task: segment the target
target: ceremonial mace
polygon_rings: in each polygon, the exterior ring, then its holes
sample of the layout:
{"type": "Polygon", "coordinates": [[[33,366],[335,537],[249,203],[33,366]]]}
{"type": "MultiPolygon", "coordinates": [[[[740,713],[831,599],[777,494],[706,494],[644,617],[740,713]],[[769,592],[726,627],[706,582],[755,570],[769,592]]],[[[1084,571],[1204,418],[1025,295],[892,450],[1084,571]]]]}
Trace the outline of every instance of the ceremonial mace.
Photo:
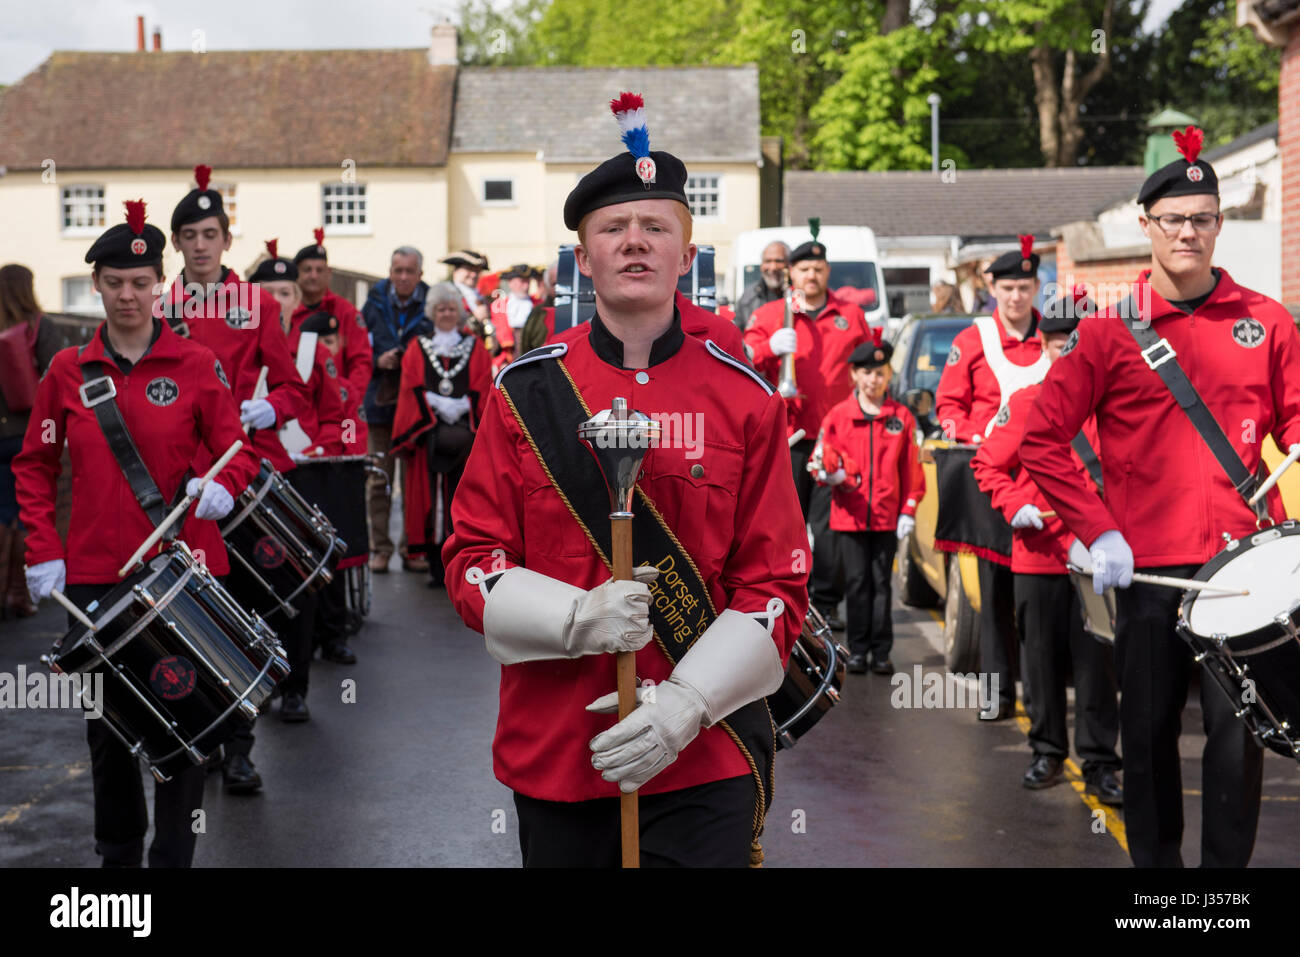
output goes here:
{"type": "MultiPolygon", "coordinates": [[[[611,409],[598,412],[578,427],[578,436],[592,452],[609,492],[611,512],[611,561],[614,581],[633,580],[632,507],[635,485],[643,459],[651,441],[660,435],[660,424],[639,411],[629,411],[624,397],[614,397],[611,409]]],[[[623,868],[639,868],[639,831],[637,794],[620,792],[622,863],[623,868]]],[[[634,652],[618,652],[616,662],[619,721],[625,719],[636,707],[636,664],[634,652]]]]}

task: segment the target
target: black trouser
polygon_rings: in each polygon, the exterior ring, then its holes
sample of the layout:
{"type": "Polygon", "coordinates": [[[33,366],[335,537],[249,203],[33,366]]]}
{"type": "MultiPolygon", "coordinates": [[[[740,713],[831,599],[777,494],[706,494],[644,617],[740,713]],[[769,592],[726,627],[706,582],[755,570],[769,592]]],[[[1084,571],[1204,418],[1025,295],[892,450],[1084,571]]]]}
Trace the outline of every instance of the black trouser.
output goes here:
{"type": "MultiPolygon", "coordinates": [[[[1174,627],[1182,593],[1172,588],[1138,583],[1117,590],[1116,659],[1119,674],[1121,735],[1125,772],[1124,812],[1130,853],[1135,866],[1182,867],[1181,849],[1184,818],[1178,738],[1191,675],[1196,667],[1190,646],[1177,634],[1174,627]]],[[[1256,835],[1262,787],[1263,754],[1243,722],[1234,716],[1235,705],[1211,677],[1202,675],[1201,702],[1206,740],[1202,755],[1202,867],[1245,867],[1250,860],[1256,835]]],[[[1191,577],[1199,566],[1141,569],[1141,571],[1176,577],[1191,577]]]]}
{"type": "Polygon", "coordinates": [[[347,637],[346,624],[346,570],[336,570],[330,583],[317,592],[317,607],[313,646],[328,650],[345,642],[347,637]]]}
{"type": "MultiPolygon", "coordinates": [[[[1018,654],[1015,612],[1014,577],[1009,567],[980,557],[978,561],[981,610],[979,619],[981,672],[997,676],[1000,705],[1013,706],[1016,699],[1015,683],[1018,654]]],[[[1029,682],[1025,679],[1023,697],[1027,708],[1030,698],[1029,682]]]]}
{"type": "Polygon", "coordinates": [[[837,532],[844,569],[846,592],[846,632],[851,653],[856,655],[871,652],[875,661],[888,659],[893,641],[891,603],[892,566],[897,550],[898,541],[895,531],[871,531],[867,532],[837,532]]]}
{"type": "MultiPolygon", "coordinates": [[[[639,797],[640,859],[641,867],[748,867],[750,859],[755,799],[753,778],[747,775],[660,794],[639,797]]],[[[619,867],[621,862],[620,802],[616,797],[569,803],[539,800],[514,792],[520,827],[520,841],[524,867],[619,867]]]]}
{"type": "Polygon", "coordinates": [[[790,449],[795,487],[806,522],[811,526],[813,538],[813,559],[810,570],[809,591],[813,605],[823,612],[834,612],[845,595],[844,577],[837,535],[829,530],[831,487],[817,483],[807,471],[807,463],[815,445],[814,439],[805,439],[790,449]]]}
{"type": "Polygon", "coordinates": [[[447,472],[433,472],[435,455],[429,453],[429,475],[430,505],[425,527],[426,545],[425,557],[429,564],[429,577],[432,582],[439,585],[444,584],[445,572],[441,554],[442,546],[452,533],[451,507],[458,484],[464,473],[464,463],[447,472]],[[440,488],[442,497],[441,508],[441,530],[438,526],[439,498],[440,488]]]}
{"type": "Polygon", "coordinates": [[[299,614],[290,620],[283,612],[278,612],[278,629],[290,668],[290,673],[281,684],[282,693],[296,692],[305,697],[308,689],[309,672],[314,649],[314,636],[318,617],[319,601],[318,594],[303,590],[292,603],[299,614]]]}
{"type": "Polygon", "coordinates": [[[1120,728],[1112,650],[1083,629],[1079,598],[1067,574],[1013,574],[1017,624],[1023,639],[1022,666],[1026,683],[1034,687],[1032,702],[1027,705],[1031,721],[1029,741],[1034,754],[1065,759],[1069,754],[1066,713],[1066,676],[1072,665],[1075,685],[1075,749],[1081,759],[1085,779],[1105,769],[1119,770],[1120,764],[1115,748],[1120,728]]]}
{"type": "MultiPolygon", "coordinates": [[[[139,763],[102,719],[86,720],[87,741],[90,749],[94,806],[94,832],[96,851],[103,859],[103,867],[140,866],[143,856],[143,841],[148,829],[148,815],[139,763]]],[[[149,850],[149,867],[187,867],[191,865],[197,836],[193,828],[193,812],[203,806],[204,768],[196,764],[174,774],[169,782],[155,782],[154,814],[155,834],[149,850]]],[[[64,591],[66,597],[83,610],[114,587],[110,584],[68,585],[64,591]]],[[[68,615],[69,628],[76,621],[68,615]]]]}

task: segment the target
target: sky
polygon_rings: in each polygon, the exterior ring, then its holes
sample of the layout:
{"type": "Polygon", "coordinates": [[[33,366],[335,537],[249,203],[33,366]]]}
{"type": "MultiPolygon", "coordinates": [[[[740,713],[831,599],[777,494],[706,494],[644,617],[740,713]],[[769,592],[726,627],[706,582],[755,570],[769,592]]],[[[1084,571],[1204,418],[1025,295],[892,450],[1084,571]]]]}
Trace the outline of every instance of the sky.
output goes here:
{"type": "MultiPolygon", "coordinates": [[[[0,84],[12,84],[36,67],[54,50],[130,51],[136,49],[136,16],[144,15],[150,45],[153,28],[161,27],[163,50],[190,50],[198,30],[207,49],[304,49],[411,47],[428,46],[431,26],[441,17],[452,18],[458,5],[452,0],[272,0],[171,0],[164,2],[121,0],[0,0],[0,84]]],[[[1149,32],[1163,22],[1182,0],[1154,0],[1143,27],[1149,32]]]]}

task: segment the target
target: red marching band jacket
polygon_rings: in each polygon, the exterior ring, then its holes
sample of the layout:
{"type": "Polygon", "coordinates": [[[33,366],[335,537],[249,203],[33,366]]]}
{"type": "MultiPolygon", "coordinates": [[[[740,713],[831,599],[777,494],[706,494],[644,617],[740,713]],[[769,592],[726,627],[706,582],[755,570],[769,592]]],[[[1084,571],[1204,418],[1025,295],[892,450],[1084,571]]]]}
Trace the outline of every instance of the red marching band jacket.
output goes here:
{"type": "MultiPolygon", "coordinates": [[[[1021,462],[1070,530],[1089,546],[1103,531],[1118,529],[1130,545],[1137,568],[1204,563],[1224,546],[1224,533],[1235,539],[1256,532],[1255,517],[1155,370],[1149,367],[1127,327],[1110,311],[1083,319],[1062,356],[1052,367],[1031,410],[1020,450],[1021,462]],[[1099,498],[1076,470],[1067,444],[1094,412],[1101,444],[1105,499],[1099,498]]],[[[1236,284],[1222,269],[1210,298],[1189,316],[1168,303],[1150,287],[1146,270],[1134,285],[1134,295],[1156,332],[1172,346],[1178,361],[1247,468],[1253,472],[1260,464],[1262,439],[1271,433],[1281,450],[1300,441],[1300,336],[1288,311],[1276,301],[1236,284]]],[[[1267,495],[1270,516],[1278,522],[1286,515],[1277,487],[1267,495]]]]}
{"type": "MultiPolygon", "coordinates": [[[[828,292],[826,303],[815,320],[810,320],[805,313],[794,312],[794,325],[798,341],[795,365],[795,375],[799,396],[789,401],[788,424],[790,435],[802,427],[808,440],[816,437],[827,411],[850,395],[852,390],[847,361],[856,346],[872,339],[871,331],[860,309],[828,292]]],[[[769,338],[784,324],[785,299],[777,299],[756,309],[744,334],[744,343],[751,349],[753,365],[769,382],[778,383],[782,357],[773,355],[769,347],[769,338]]]]}
{"type": "MultiPolygon", "coordinates": [[[[978,328],[973,325],[961,331],[955,338],[935,394],[935,413],[945,438],[962,443],[977,443],[984,440],[987,427],[997,414],[1003,399],[1001,386],[989,363],[978,328]]],[[[1034,309],[1033,331],[1023,341],[1008,333],[996,308],[993,314],[1000,336],[1000,344],[1006,360],[1014,366],[1028,367],[1037,363],[1042,355],[1041,336],[1036,329],[1041,315],[1034,309]]]]}
{"type": "Polygon", "coordinates": [[[892,398],[885,397],[879,414],[868,420],[854,393],[827,412],[810,462],[820,462],[828,475],[843,467],[847,475],[846,481],[832,488],[829,528],[836,532],[894,531],[900,515],[914,516],[917,505],[925,495],[925,480],[916,443],[916,423],[909,410],[892,398]]]}
{"type": "MultiPolygon", "coordinates": [[[[96,361],[115,386],[117,407],[143,461],[166,502],[174,501],[187,471],[198,477],[237,440],[246,440],[237,409],[215,355],[209,349],[178,336],[163,322],[158,339],[126,376],[105,352],[103,323],[79,356],[76,347],[59,351],[41,382],[21,452],[12,462],[22,519],[27,529],[26,553],[28,565],[64,558],[68,584],[104,584],[118,581],[118,571],[155,527],[137,501],[105,439],[94,412],[82,402],[83,365],[96,361]],[[71,456],[72,506],[66,548],[55,527],[56,486],[65,439],[71,456]]],[[[217,522],[195,518],[192,506],[178,535],[215,576],[227,574],[230,566],[217,522]]],[[[258,461],[246,444],[214,479],[237,497],[258,471],[258,461]]],[[[164,549],[161,543],[142,557],[145,562],[164,549]]]]}
{"type": "MultiPolygon", "coordinates": [[[[427,541],[426,520],[434,504],[433,477],[429,475],[427,459],[420,441],[436,425],[437,417],[424,398],[424,391],[435,391],[438,378],[431,370],[420,337],[411,338],[402,359],[400,386],[392,430],[392,454],[404,456],[408,469],[404,494],[403,512],[409,552],[422,555],[434,544],[427,541]]],[[[484,412],[493,381],[491,358],[480,340],[469,334],[463,337],[473,340],[474,344],[466,369],[453,380],[453,391],[449,398],[470,396],[469,428],[476,431],[484,412]]],[[[444,371],[452,367],[444,362],[444,371]]]]}
{"type": "MultiPolygon", "coordinates": [[[[696,563],[718,611],[761,612],[773,597],[785,603],[772,635],[783,661],[800,633],[807,607],[807,537],[790,474],[784,402],[743,370],[716,357],[676,324],[655,346],[662,355],[646,369],[625,369],[591,342],[600,334],[592,324],[564,335],[568,350],[562,360],[589,409],[608,409],[614,396],[626,397],[629,407],[659,418],[666,432],[645,457],[640,485],[696,563]]],[[[588,590],[608,580],[610,573],[547,476],[498,389],[493,390],[452,506],[454,533],[443,548],[448,594],[468,627],[483,630],[484,596],[465,576],[472,568],[488,572],[519,565],[588,590]]],[[[509,787],[541,800],[576,801],[618,795],[618,790],[591,767],[588,742],[618,719],[585,711],[586,704],[615,689],[613,658],[605,654],[502,666],[499,717],[493,748],[495,776],[509,787]]],[[[642,793],[660,793],[751,773],[743,753],[720,725],[702,730],[676,760],[642,787],[642,793]]],[[[673,661],[653,642],[636,654],[637,677],[662,683],[672,673],[673,661]]]]}
{"type": "Polygon", "coordinates": [[[309,401],[307,385],[299,376],[280,324],[280,304],[258,286],[240,280],[234,270],[228,270],[218,290],[204,301],[189,297],[183,285],[183,274],[176,279],[166,295],[155,302],[155,317],[177,324],[183,320],[192,340],[210,348],[222,362],[237,408],[241,402],[252,398],[262,365],[268,368],[266,399],[276,411],[275,427],[252,432],[251,440],[258,456],[269,459],[278,471],[288,471],[294,466],[278,440],[277,430],[289,420],[302,416],[309,401]]]}
{"type": "MultiPolygon", "coordinates": [[[[1033,505],[1043,512],[1054,510],[1020,461],[1020,447],[1031,410],[1043,386],[1033,385],[1016,392],[1010,399],[1006,421],[995,427],[972,460],[972,468],[979,487],[990,496],[992,504],[1009,522],[1024,505],[1033,505]]],[[[1059,516],[1042,518],[1044,528],[1013,528],[1012,572],[1030,574],[1065,574],[1069,546],[1074,537],[1059,516]]],[[[1090,417],[1083,423],[1082,432],[1095,453],[1102,457],[1095,421],[1090,417]]],[[[1095,494],[1095,486],[1084,464],[1073,449],[1069,450],[1074,467],[1095,494]]]]}

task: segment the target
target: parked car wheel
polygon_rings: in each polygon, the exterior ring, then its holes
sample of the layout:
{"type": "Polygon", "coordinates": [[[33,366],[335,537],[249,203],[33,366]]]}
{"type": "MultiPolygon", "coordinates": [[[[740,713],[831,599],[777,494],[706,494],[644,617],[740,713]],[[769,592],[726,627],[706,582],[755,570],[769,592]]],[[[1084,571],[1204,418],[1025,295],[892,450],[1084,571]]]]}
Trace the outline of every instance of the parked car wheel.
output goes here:
{"type": "Polygon", "coordinates": [[[932,588],[915,561],[912,551],[914,532],[899,544],[898,555],[898,570],[900,585],[900,601],[908,606],[921,608],[938,607],[941,603],[941,596],[932,588]]]}
{"type": "Polygon", "coordinates": [[[956,556],[950,556],[947,569],[947,588],[944,630],[944,645],[946,666],[950,672],[962,674],[973,673],[979,671],[979,620],[963,588],[961,568],[956,556]]]}

